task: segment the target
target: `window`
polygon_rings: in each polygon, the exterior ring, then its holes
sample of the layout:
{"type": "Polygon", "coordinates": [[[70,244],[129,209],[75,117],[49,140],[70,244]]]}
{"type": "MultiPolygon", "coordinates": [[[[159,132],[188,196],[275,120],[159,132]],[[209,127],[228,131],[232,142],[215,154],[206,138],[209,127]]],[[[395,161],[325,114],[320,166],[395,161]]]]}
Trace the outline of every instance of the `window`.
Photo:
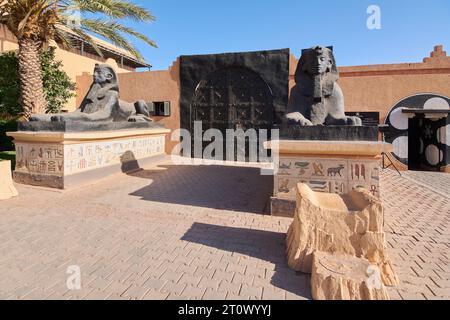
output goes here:
{"type": "Polygon", "coordinates": [[[170,102],[166,102],[150,102],[149,105],[150,109],[150,113],[154,116],[158,116],[169,117],[171,114],[171,106],[170,102]]]}

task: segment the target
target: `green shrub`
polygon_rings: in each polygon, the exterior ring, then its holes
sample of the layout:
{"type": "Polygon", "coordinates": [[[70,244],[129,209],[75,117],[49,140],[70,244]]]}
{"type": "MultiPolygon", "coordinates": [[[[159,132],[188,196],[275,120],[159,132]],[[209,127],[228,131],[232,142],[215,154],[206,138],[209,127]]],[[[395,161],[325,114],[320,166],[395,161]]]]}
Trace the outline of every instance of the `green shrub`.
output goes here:
{"type": "Polygon", "coordinates": [[[0,114],[19,115],[22,111],[22,109],[19,101],[20,99],[20,82],[18,70],[19,66],[18,63],[18,59],[15,52],[7,52],[0,55],[0,114]]]}
{"type": "Polygon", "coordinates": [[[1,120],[0,118],[0,151],[9,151],[14,150],[14,145],[11,138],[6,136],[6,132],[12,132],[17,131],[17,121],[13,120],[1,120]]]}
{"type": "MultiPolygon", "coordinates": [[[[43,78],[44,94],[48,104],[47,113],[59,113],[71,97],[75,96],[76,85],[65,72],[62,67],[62,62],[55,59],[55,48],[51,47],[47,50],[44,50],[40,55],[43,78]]],[[[18,58],[16,52],[7,52],[0,55],[0,114],[7,114],[14,117],[20,116],[22,109],[20,103],[20,86],[18,58]]]]}
{"type": "Polygon", "coordinates": [[[16,155],[14,151],[0,151],[0,161],[5,160],[10,160],[11,162],[11,169],[14,170],[15,166],[15,155],[16,155]]]}

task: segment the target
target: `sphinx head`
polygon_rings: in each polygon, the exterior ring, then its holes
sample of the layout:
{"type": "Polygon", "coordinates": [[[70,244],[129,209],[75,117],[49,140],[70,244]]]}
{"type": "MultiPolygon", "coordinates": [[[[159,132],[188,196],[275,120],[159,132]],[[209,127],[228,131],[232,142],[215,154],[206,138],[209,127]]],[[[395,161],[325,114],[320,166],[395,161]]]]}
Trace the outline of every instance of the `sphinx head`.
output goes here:
{"type": "Polygon", "coordinates": [[[337,72],[335,60],[332,47],[327,47],[317,46],[310,49],[303,50],[302,55],[300,62],[302,67],[303,72],[313,76],[321,75],[332,72],[337,72]]]}
{"type": "Polygon", "coordinates": [[[110,66],[106,64],[96,64],[94,70],[93,79],[94,83],[101,84],[99,85],[112,84],[117,84],[118,80],[117,75],[114,69],[110,66]]]}

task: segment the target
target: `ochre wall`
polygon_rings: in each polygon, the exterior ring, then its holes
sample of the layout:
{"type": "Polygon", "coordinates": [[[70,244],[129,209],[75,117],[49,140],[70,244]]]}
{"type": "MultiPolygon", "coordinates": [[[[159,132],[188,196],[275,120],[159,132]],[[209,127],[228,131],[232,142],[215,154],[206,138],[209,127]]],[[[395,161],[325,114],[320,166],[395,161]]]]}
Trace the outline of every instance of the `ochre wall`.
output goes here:
{"type": "MultiPolygon", "coordinates": [[[[392,64],[346,67],[339,68],[341,78],[339,82],[344,92],[347,111],[379,111],[383,123],[391,108],[398,102],[409,96],[422,93],[432,93],[450,97],[450,57],[447,57],[441,46],[437,46],[429,58],[424,59],[423,63],[392,64]]],[[[121,95],[122,99],[130,101],[141,99],[148,101],[170,101],[172,106],[172,113],[171,117],[155,119],[173,130],[180,128],[179,98],[180,93],[179,74],[179,60],[177,60],[169,70],[119,74],[121,95]]],[[[86,74],[77,78],[78,89],[77,106],[81,103],[92,81],[92,75],[86,74]]],[[[291,54],[290,67],[290,87],[295,86],[294,75],[299,60],[291,54]]],[[[175,143],[168,141],[167,151],[170,152],[175,143]]]]}
{"type": "MultiPolygon", "coordinates": [[[[78,76],[83,74],[83,72],[92,72],[96,63],[107,63],[113,65],[118,73],[129,73],[130,71],[126,69],[119,68],[115,60],[111,59],[106,60],[99,57],[97,59],[92,56],[84,56],[77,53],[62,49],[54,42],[50,44],[56,47],[55,56],[57,60],[62,61],[64,70],[73,81],[76,82],[78,76]]],[[[15,37],[4,25],[0,24],[0,53],[8,51],[14,51],[18,50],[18,45],[15,37]]],[[[76,98],[71,98],[64,109],[68,111],[74,111],[77,107],[76,98]]]]}
{"type": "MultiPolygon", "coordinates": [[[[64,70],[72,80],[72,81],[76,82],[77,76],[83,75],[83,72],[92,72],[96,63],[107,63],[111,65],[115,68],[118,73],[129,73],[130,71],[118,67],[117,62],[113,59],[108,59],[105,61],[102,59],[96,59],[80,55],[79,54],[64,50],[58,47],[55,53],[56,60],[62,61],[64,70]]],[[[76,97],[70,99],[66,106],[65,110],[70,111],[74,111],[77,107],[76,101],[76,97]]]]}
{"type": "MultiPolygon", "coordinates": [[[[163,124],[169,129],[175,130],[180,128],[180,116],[179,107],[180,103],[179,68],[179,59],[168,70],[160,71],[154,71],[127,73],[119,74],[120,96],[122,100],[133,102],[139,100],[143,100],[147,102],[164,101],[171,101],[171,117],[153,117],[154,120],[163,124]]],[[[80,105],[82,101],[89,89],[92,82],[92,74],[85,73],[81,76],[77,77],[77,105],[80,105]]],[[[166,143],[166,150],[168,154],[178,142],[172,142],[168,135],[166,143]]]]}

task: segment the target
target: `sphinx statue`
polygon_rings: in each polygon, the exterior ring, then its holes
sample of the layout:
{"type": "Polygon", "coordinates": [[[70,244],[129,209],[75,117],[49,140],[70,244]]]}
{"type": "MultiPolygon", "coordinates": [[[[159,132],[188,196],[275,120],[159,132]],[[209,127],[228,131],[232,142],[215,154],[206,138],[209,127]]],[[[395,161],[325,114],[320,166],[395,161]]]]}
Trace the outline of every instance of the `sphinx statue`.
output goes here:
{"type": "Polygon", "coordinates": [[[346,116],[344,110],[344,98],[343,93],[337,82],[339,75],[334,56],[332,47],[324,47],[319,46],[309,49],[303,50],[295,75],[295,80],[296,84],[292,90],[288,108],[287,120],[289,125],[311,126],[332,125],[338,125],[361,126],[362,122],[360,118],[346,116]]]}
{"type": "Polygon", "coordinates": [[[83,100],[79,109],[70,113],[35,115],[31,116],[29,121],[34,122],[40,121],[49,122],[152,122],[147,104],[143,101],[138,101],[134,103],[129,103],[119,99],[119,84],[117,75],[113,68],[106,64],[96,64],[94,70],[93,79],[93,83],[86,96],[83,100]]]}

